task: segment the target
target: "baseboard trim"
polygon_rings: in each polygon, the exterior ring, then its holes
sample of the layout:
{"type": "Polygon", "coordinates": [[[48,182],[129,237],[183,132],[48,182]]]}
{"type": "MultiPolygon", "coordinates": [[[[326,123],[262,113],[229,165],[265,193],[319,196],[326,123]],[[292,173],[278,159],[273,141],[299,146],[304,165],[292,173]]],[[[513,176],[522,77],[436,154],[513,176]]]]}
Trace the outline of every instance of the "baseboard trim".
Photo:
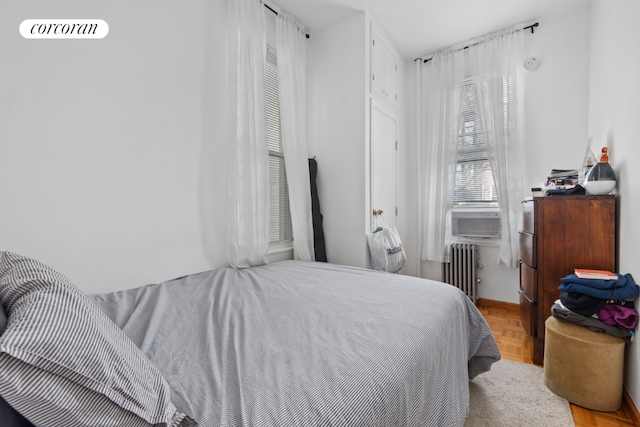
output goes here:
{"type": "Polygon", "coordinates": [[[520,304],[488,299],[480,298],[477,301],[477,305],[487,307],[502,309],[515,313],[519,313],[519,305],[520,304]]]}
{"type": "Polygon", "coordinates": [[[633,400],[629,394],[626,387],[623,392],[623,399],[622,397],[623,404],[623,408],[628,409],[628,414],[629,418],[633,421],[635,425],[640,425],[640,413],[633,400]]]}

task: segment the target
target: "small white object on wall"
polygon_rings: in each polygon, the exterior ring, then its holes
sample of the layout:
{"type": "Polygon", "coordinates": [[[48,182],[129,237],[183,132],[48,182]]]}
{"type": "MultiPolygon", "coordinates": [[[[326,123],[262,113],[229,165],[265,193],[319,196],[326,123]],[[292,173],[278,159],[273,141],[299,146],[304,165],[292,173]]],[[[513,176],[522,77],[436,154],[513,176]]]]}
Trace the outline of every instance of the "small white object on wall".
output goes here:
{"type": "Polygon", "coordinates": [[[528,71],[533,71],[537,69],[539,67],[540,63],[539,59],[536,57],[530,57],[525,60],[523,64],[523,68],[528,71]]]}

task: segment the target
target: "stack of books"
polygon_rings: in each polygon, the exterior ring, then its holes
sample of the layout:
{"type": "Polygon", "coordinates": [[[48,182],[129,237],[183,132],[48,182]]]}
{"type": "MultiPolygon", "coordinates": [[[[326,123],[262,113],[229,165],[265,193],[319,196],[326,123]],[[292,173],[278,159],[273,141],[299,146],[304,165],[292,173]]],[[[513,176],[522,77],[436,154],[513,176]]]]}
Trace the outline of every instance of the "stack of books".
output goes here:
{"type": "Polygon", "coordinates": [[[552,169],[551,173],[547,178],[547,187],[551,186],[555,186],[556,189],[560,188],[564,189],[571,188],[578,184],[578,179],[579,171],[575,170],[570,170],[552,169]]]}
{"type": "Polygon", "coordinates": [[[553,169],[549,175],[542,191],[544,195],[567,193],[571,192],[578,184],[578,178],[579,172],[576,170],[553,169]]]}

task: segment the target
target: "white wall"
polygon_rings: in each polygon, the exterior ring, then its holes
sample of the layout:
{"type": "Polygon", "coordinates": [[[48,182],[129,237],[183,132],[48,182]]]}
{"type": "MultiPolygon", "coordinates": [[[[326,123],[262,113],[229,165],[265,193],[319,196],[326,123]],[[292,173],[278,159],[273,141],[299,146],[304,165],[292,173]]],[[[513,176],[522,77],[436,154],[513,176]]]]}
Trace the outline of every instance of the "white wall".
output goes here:
{"type": "Polygon", "coordinates": [[[524,73],[524,110],[525,114],[523,127],[525,143],[525,172],[524,181],[526,190],[540,186],[545,180],[552,168],[569,169],[581,167],[588,140],[587,128],[589,89],[589,42],[590,8],[586,2],[583,8],[567,14],[539,19],[540,25],[533,35],[525,36],[525,40],[528,44],[526,56],[534,56],[540,59],[542,65],[535,71],[524,73]]]}
{"type": "MultiPolygon", "coordinates": [[[[589,42],[589,31],[590,13],[589,4],[580,9],[557,16],[538,17],[539,27],[525,35],[525,53],[522,60],[532,55],[540,59],[542,65],[535,71],[522,73],[523,99],[523,120],[520,124],[525,142],[524,188],[526,196],[530,195],[530,188],[539,186],[546,178],[552,168],[577,168],[581,165],[587,141],[589,42]]],[[[498,251],[496,247],[482,246],[479,253],[484,267],[477,273],[481,279],[478,289],[479,296],[483,298],[518,303],[519,271],[497,264],[498,251]]],[[[439,263],[423,262],[421,276],[439,280],[441,275],[439,263]]],[[[415,97],[408,100],[408,117],[411,122],[410,135],[415,139],[415,97]]],[[[415,66],[413,62],[407,68],[407,94],[415,91],[415,66]]],[[[419,248],[410,248],[411,252],[419,252],[419,248]]],[[[418,175],[412,170],[413,177],[418,175]]]]}
{"type": "Polygon", "coordinates": [[[368,263],[368,250],[366,236],[369,221],[367,189],[368,166],[368,126],[369,120],[367,108],[368,60],[368,19],[365,12],[355,12],[353,16],[320,31],[315,31],[310,39],[308,55],[308,128],[309,156],[315,156],[318,163],[317,185],[324,222],[324,231],[328,262],[365,267],[368,263]]]}
{"type": "MultiPolygon", "coordinates": [[[[309,127],[309,154],[318,158],[318,190],[324,222],[324,229],[328,262],[364,267],[370,266],[367,234],[371,232],[372,208],[371,204],[370,155],[370,108],[372,96],[370,95],[371,19],[365,11],[354,11],[353,15],[319,31],[314,31],[309,43],[308,68],[309,103],[308,107],[309,127]]],[[[397,201],[399,214],[396,220],[397,227],[404,242],[412,239],[415,233],[411,223],[413,194],[408,190],[407,159],[411,158],[411,143],[407,140],[404,95],[404,62],[398,63],[398,108],[397,201]]],[[[409,261],[400,273],[416,275],[416,264],[409,261]]]]}
{"type": "MultiPolygon", "coordinates": [[[[228,264],[226,255],[228,123],[227,100],[228,92],[226,0],[199,0],[184,4],[169,0],[128,2],[119,0],[94,4],[76,0],[66,0],[53,6],[43,1],[27,2],[9,0],[0,17],[0,52],[4,61],[0,71],[0,194],[0,248],[32,256],[64,273],[85,292],[92,293],[130,288],[228,264]],[[21,20],[38,17],[104,19],[110,26],[110,34],[103,40],[25,40],[17,32],[21,20]]],[[[369,222],[368,107],[369,17],[363,12],[354,12],[351,18],[315,34],[309,39],[309,119],[310,153],[319,160],[318,186],[325,223],[325,236],[329,261],[360,266],[368,265],[367,234],[369,222]]],[[[405,127],[401,121],[399,135],[402,143],[405,127]]]]}
{"type": "MultiPolygon", "coordinates": [[[[617,188],[619,195],[618,272],[631,274],[637,283],[640,279],[640,269],[638,261],[640,243],[640,223],[637,216],[640,211],[640,183],[634,175],[640,153],[638,141],[637,123],[640,116],[640,86],[637,79],[640,74],[640,57],[637,52],[640,37],[634,30],[637,19],[640,15],[640,2],[633,0],[620,0],[613,2],[602,0],[594,0],[592,5],[589,119],[589,135],[601,145],[607,145],[610,149],[610,160],[617,176],[617,188]]],[[[625,386],[635,403],[636,408],[640,403],[640,353],[638,342],[627,345],[625,377],[625,386]]]]}
{"type": "MultiPolygon", "coordinates": [[[[0,46],[4,65],[0,69],[0,151],[0,190],[3,202],[0,212],[0,248],[33,256],[64,272],[87,293],[132,287],[226,264],[227,124],[226,2],[198,0],[184,5],[169,0],[91,4],[77,0],[68,0],[53,7],[44,2],[10,1],[0,17],[0,46]],[[110,33],[104,40],[24,40],[16,30],[23,19],[38,17],[88,17],[102,18],[110,24],[110,33]]],[[[315,32],[309,40],[309,128],[310,154],[318,157],[318,186],[322,204],[329,261],[367,266],[368,189],[368,16],[356,11],[353,16],[329,28],[315,32]]],[[[528,91],[525,130],[531,160],[525,172],[525,187],[537,185],[552,167],[573,167],[581,161],[586,141],[588,8],[581,13],[541,19],[535,34],[526,36],[529,54],[541,57],[541,68],[525,76],[528,91]]],[[[409,258],[403,274],[418,274],[417,203],[415,150],[414,63],[407,62],[402,69],[399,136],[399,228],[409,258]]],[[[481,272],[480,297],[517,302],[517,271],[495,265],[496,248],[484,248],[481,254],[485,267],[481,272]]],[[[439,266],[423,266],[423,276],[439,278],[439,266]]]]}
{"type": "Polygon", "coordinates": [[[165,0],[91,2],[72,0],[60,2],[4,0],[0,22],[0,248],[35,257],[61,271],[87,293],[128,288],[226,264],[226,218],[227,74],[226,55],[226,4],[225,0],[180,2],[165,0]],[[111,28],[107,38],[100,40],[26,40],[19,35],[18,26],[26,18],[93,18],[105,20],[111,28]]]}

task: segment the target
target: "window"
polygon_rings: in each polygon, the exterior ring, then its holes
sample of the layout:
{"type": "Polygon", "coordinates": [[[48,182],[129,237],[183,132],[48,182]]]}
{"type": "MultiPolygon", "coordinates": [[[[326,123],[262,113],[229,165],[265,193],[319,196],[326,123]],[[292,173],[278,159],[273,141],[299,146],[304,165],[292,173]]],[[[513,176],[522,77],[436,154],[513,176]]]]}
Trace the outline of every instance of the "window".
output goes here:
{"type": "Polygon", "coordinates": [[[486,131],[483,127],[480,115],[478,95],[478,82],[466,82],[461,89],[460,116],[458,124],[456,170],[455,170],[456,186],[454,190],[454,205],[486,203],[494,206],[498,203],[494,180],[488,155],[486,145],[487,138],[493,138],[492,134],[486,131]]]}
{"type": "Polygon", "coordinates": [[[270,211],[271,209],[270,226],[270,240],[271,244],[283,243],[291,241],[293,236],[289,206],[289,200],[283,149],[280,131],[280,117],[278,83],[277,58],[275,50],[268,46],[266,61],[265,73],[267,132],[269,151],[270,211]]]}

